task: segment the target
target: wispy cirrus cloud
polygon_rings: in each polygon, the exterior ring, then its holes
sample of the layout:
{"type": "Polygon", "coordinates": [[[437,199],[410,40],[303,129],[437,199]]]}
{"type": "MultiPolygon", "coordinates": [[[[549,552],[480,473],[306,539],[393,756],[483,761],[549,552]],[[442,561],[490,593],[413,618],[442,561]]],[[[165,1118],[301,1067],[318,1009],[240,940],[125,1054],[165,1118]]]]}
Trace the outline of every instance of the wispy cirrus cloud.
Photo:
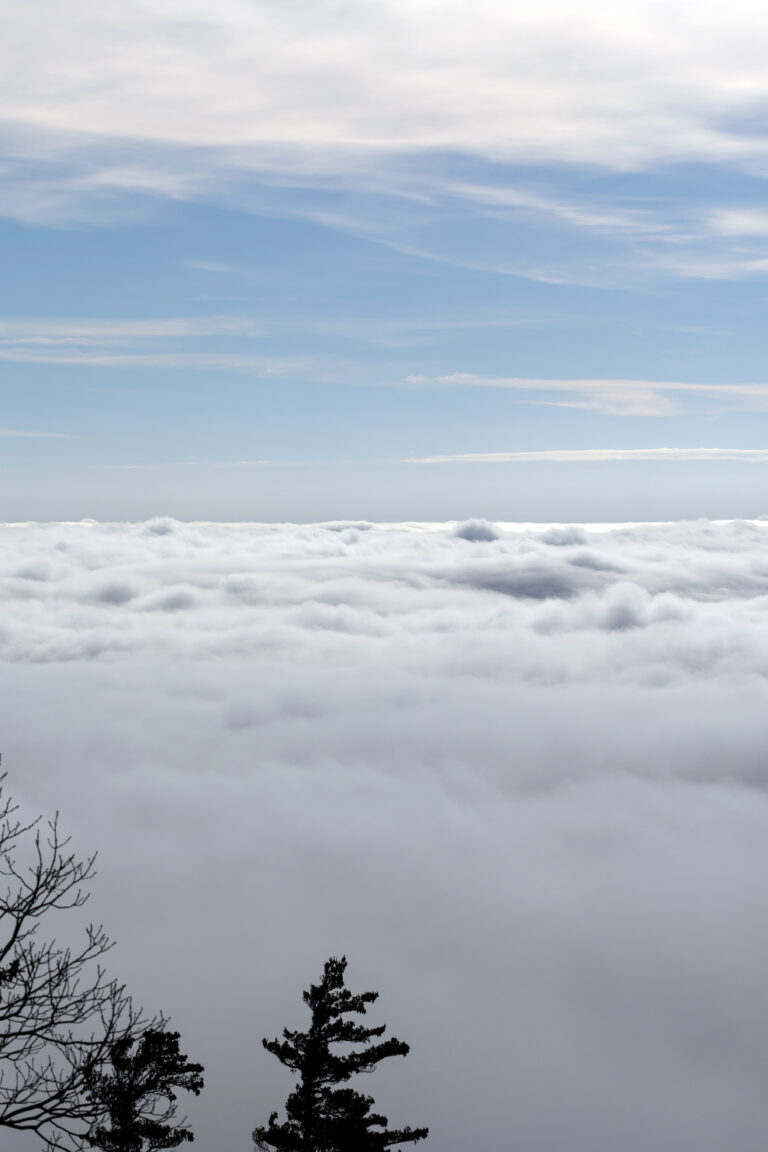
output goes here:
{"type": "MultiPolygon", "coordinates": [[[[323,372],[328,362],[323,340],[344,340],[347,344],[387,348],[399,348],[443,332],[516,328],[546,323],[546,318],[535,313],[512,316],[495,313],[472,318],[464,315],[435,317],[314,317],[310,315],[261,318],[238,315],[218,315],[183,317],[96,318],[0,317],[0,361],[23,364],[153,368],[249,371],[270,374],[297,369],[323,372]],[[310,360],[308,355],[268,355],[252,351],[255,341],[265,337],[299,336],[304,340],[319,342],[322,351],[310,360]]],[[[206,263],[199,264],[201,270],[211,270],[206,263]]]]}
{"type": "Polygon", "coordinates": [[[428,456],[408,459],[406,463],[427,464],[468,463],[541,463],[677,462],[726,461],[735,462],[768,463],[768,449],[721,448],[717,447],[683,448],[660,447],[643,449],[615,448],[573,449],[557,449],[533,451],[517,451],[428,456]]]}
{"type": "Polygon", "coordinates": [[[0,50],[0,133],[5,157],[0,212],[37,223],[130,216],[141,199],[206,200],[287,215],[323,215],[329,227],[355,230],[398,249],[554,282],[598,282],[638,271],[696,278],[743,278],[765,273],[759,252],[747,263],[709,249],[742,234],[732,190],[721,190],[716,204],[693,206],[658,175],[653,186],[630,187],[633,175],[667,167],[714,163],[721,172],[763,174],[768,168],[768,141],[760,125],[768,90],[764,66],[768,16],[748,0],[705,8],[686,0],[670,12],[642,0],[626,0],[618,14],[609,0],[598,0],[576,16],[566,0],[549,0],[528,12],[495,0],[468,7],[466,0],[411,5],[401,0],[380,0],[352,9],[329,0],[291,5],[224,0],[213,9],[195,0],[181,10],[174,1],[104,0],[97,13],[83,0],[62,7],[49,0],[27,7],[3,0],[4,35],[0,50]],[[536,252],[492,261],[490,253],[461,253],[408,231],[394,210],[391,226],[376,226],[386,196],[453,207],[459,199],[476,215],[540,217],[577,234],[611,236],[623,251],[577,258],[541,240],[536,252]],[[292,203],[285,189],[353,191],[372,202],[369,213],[292,203]],[[624,189],[595,190],[604,174],[624,173],[624,189]],[[684,248],[680,255],[646,248],[667,239],[684,248]],[[469,175],[467,157],[484,168],[469,175]]]}
{"type": "Polygon", "coordinates": [[[742,249],[736,253],[720,250],[702,256],[690,248],[686,252],[656,254],[651,262],[656,269],[671,273],[678,277],[697,280],[723,281],[746,280],[753,279],[768,273],[768,255],[758,252],[745,254],[742,249]]]}
{"type": "Polygon", "coordinates": [[[56,432],[21,429],[0,428],[0,437],[16,438],[53,439],[71,439],[70,434],[56,432]]]}
{"type": "Polygon", "coordinates": [[[185,260],[185,266],[193,270],[225,275],[244,276],[248,276],[251,270],[246,267],[219,262],[194,259],[185,260]]]}
{"type": "Polygon", "coordinates": [[[122,343],[154,339],[182,338],[226,335],[256,337],[263,334],[262,327],[249,318],[228,316],[208,316],[202,317],[84,318],[68,318],[56,319],[36,317],[0,318],[0,347],[9,344],[48,344],[52,345],[122,343]]]}
{"type": "Polygon", "coordinates": [[[708,224],[712,230],[724,235],[737,236],[768,237],[768,212],[759,209],[739,207],[735,207],[713,211],[708,218],[708,224]]]}
{"type": "Polygon", "coordinates": [[[88,319],[0,318],[0,361],[22,364],[65,366],[120,367],[245,371],[272,375],[297,366],[299,358],[262,355],[248,351],[248,343],[264,334],[264,327],[248,317],[210,316],[206,317],[88,319]],[[205,340],[228,341],[230,348],[210,352],[205,340]]]}
{"type": "MultiPolygon", "coordinates": [[[[525,13],[498,0],[487,0],[469,10],[463,0],[412,5],[400,0],[379,0],[353,10],[326,0],[297,6],[224,0],[213,9],[196,0],[181,8],[170,0],[151,5],[104,0],[97,12],[83,0],[74,0],[65,13],[51,0],[42,0],[32,10],[5,0],[4,38],[0,53],[4,123],[14,130],[18,153],[40,152],[61,154],[90,141],[117,139],[219,149],[223,163],[279,168],[278,149],[295,149],[299,167],[355,166],[361,153],[456,149],[493,158],[597,164],[622,169],[683,156],[739,162],[765,154],[766,142],[744,117],[768,97],[763,55],[768,18],[748,0],[704,8],[687,1],[665,12],[641,0],[626,0],[619,20],[609,0],[598,0],[575,16],[565,0],[550,0],[525,13]]],[[[135,163],[106,170],[132,184],[147,182],[145,167],[135,163]]]]}
{"type": "Polygon", "coordinates": [[[640,416],[666,416],[680,410],[680,398],[685,396],[712,400],[738,408],[762,409],[768,406],[768,383],[758,382],[713,384],[682,381],[651,381],[616,378],[574,379],[559,379],[485,376],[471,373],[452,373],[433,377],[413,375],[406,382],[415,386],[431,386],[506,389],[526,395],[527,402],[552,406],[588,409],[615,415],[640,416]],[[548,398],[541,398],[548,393],[552,395],[548,398]]]}
{"type": "Polygon", "coordinates": [[[553,196],[515,187],[471,184],[453,184],[446,190],[452,195],[497,212],[526,213],[555,218],[577,227],[607,232],[612,234],[663,233],[671,230],[671,226],[660,221],[649,209],[624,208],[604,202],[600,203],[572,193],[570,198],[553,196]]]}
{"type": "Polygon", "coordinates": [[[8,350],[0,349],[0,361],[43,365],[109,367],[129,366],[151,368],[188,369],[255,372],[266,375],[277,375],[285,371],[306,366],[306,362],[293,358],[239,355],[235,353],[179,352],[108,352],[95,350],[49,351],[16,348],[8,350]]]}

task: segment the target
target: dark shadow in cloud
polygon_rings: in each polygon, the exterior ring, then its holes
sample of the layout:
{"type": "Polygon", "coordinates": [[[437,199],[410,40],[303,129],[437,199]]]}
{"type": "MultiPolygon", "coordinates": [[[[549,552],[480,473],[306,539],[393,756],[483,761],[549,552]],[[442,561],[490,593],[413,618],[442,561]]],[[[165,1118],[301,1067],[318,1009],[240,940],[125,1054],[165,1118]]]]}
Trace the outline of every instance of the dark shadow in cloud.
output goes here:
{"type": "Polygon", "coordinates": [[[472,542],[489,542],[499,539],[501,534],[495,526],[483,519],[470,519],[455,526],[453,533],[454,537],[472,542]]]}
{"type": "Polygon", "coordinates": [[[577,567],[588,568],[596,572],[601,572],[622,573],[626,571],[626,567],[593,551],[583,550],[569,557],[569,563],[577,567]]]}
{"type": "Polygon", "coordinates": [[[125,604],[137,595],[137,590],[125,583],[111,582],[93,591],[94,599],[105,604],[121,605],[125,604]]]}
{"type": "Polygon", "coordinates": [[[169,517],[159,516],[146,521],[143,525],[142,529],[145,534],[162,536],[172,534],[176,529],[177,522],[169,517]]]}
{"type": "Polygon", "coordinates": [[[540,534],[538,538],[545,544],[561,547],[587,544],[587,533],[577,526],[569,525],[567,526],[553,526],[540,534]]]}
{"type": "Polygon", "coordinates": [[[496,592],[505,596],[535,600],[556,599],[570,599],[587,589],[599,587],[604,583],[598,576],[589,575],[585,572],[574,571],[561,564],[548,564],[546,560],[534,558],[515,563],[487,565],[461,569],[456,575],[456,581],[478,589],[496,592]]]}

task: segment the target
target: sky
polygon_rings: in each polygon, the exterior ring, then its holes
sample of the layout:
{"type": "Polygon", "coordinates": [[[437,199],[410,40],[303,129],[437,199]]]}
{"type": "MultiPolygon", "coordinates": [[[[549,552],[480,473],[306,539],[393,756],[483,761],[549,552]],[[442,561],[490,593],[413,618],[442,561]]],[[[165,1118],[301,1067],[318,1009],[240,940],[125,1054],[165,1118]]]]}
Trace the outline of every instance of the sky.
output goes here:
{"type": "Polygon", "coordinates": [[[765,424],[768,390],[762,333],[768,260],[768,212],[765,206],[768,15],[754,0],[668,3],[546,0],[536,6],[468,0],[278,0],[171,0],[2,2],[3,41],[0,47],[0,437],[4,520],[144,519],[157,515],[224,521],[464,519],[615,521],[763,515],[767,510],[765,424]]]}
{"type": "MultiPolygon", "coordinates": [[[[190,1058],[206,1066],[206,1091],[188,1108],[201,1152],[252,1152],[250,1134],[292,1091],[292,1077],[261,1046],[261,1037],[308,1026],[300,991],[319,979],[326,958],[346,952],[349,988],[381,993],[369,1018],[412,1046],[406,1061],[388,1061],[361,1085],[395,1124],[430,1125],[427,1148],[443,1152],[620,1148],[628,1152],[762,1152],[765,1142],[768,807],[765,750],[768,709],[768,521],[635,525],[343,524],[320,526],[189,524],[160,517],[141,523],[0,526],[2,752],[8,790],[30,815],[57,809],[78,853],[100,850],[88,914],[117,940],[107,966],[148,1010],[169,1012],[190,1058]]],[[[40,926],[46,936],[73,932],[73,913],[40,926]]],[[[33,1152],[38,1143],[4,1138],[8,1152],[33,1152]]]]}
{"type": "MultiPolygon", "coordinates": [[[[259,1041],[306,1023],[300,996],[331,955],[347,954],[349,987],[381,992],[375,1016],[413,1049],[365,1084],[394,1125],[429,1125],[435,1152],[595,1152],[763,1152],[765,1135],[768,812],[765,759],[768,707],[768,372],[763,331],[768,295],[768,10],[752,0],[721,1],[295,0],[0,0],[0,738],[9,791],[30,815],[58,810],[78,852],[100,851],[89,914],[117,940],[109,968],[150,1012],[168,1012],[190,1058],[206,1065],[206,1091],[188,1107],[201,1152],[251,1152],[250,1131],[283,1103],[293,1083],[259,1041]]],[[[7,1152],[28,1152],[36,1141],[2,1139],[7,1152]]]]}

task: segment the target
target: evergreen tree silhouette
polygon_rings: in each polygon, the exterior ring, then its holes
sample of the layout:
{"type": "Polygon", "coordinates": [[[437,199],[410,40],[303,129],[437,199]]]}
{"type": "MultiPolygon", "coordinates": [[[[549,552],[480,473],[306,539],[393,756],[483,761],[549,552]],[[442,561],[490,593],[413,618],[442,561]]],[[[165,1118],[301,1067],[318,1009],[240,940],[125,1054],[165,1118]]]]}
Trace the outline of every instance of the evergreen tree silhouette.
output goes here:
{"type": "Polygon", "coordinates": [[[348,960],[332,957],[325,963],[322,981],[302,994],[311,1014],[310,1029],[305,1032],[283,1030],[283,1040],[263,1040],[264,1047],[297,1075],[298,1083],[285,1103],[286,1121],[278,1124],[278,1112],[272,1113],[267,1126],[257,1127],[253,1133],[254,1144],[264,1152],[378,1152],[396,1145],[418,1141],[428,1137],[428,1128],[389,1129],[387,1117],[371,1111],[374,1099],[343,1085],[356,1074],[373,1072],[380,1061],[390,1057],[408,1055],[409,1045],[393,1037],[379,1041],[387,1026],[368,1028],[347,1017],[351,1014],[365,1015],[367,1006],[378,999],[377,992],[353,994],[345,987],[344,978],[348,960]],[[338,1045],[344,1046],[342,1051],[333,1050],[338,1045]]]}
{"type": "Polygon", "coordinates": [[[111,1046],[111,1070],[94,1069],[86,1080],[91,1099],[110,1124],[93,1127],[88,1137],[89,1144],[105,1152],[154,1152],[161,1149],[170,1149],[195,1138],[184,1119],[177,1121],[177,1089],[183,1089],[198,1095],[203,1087],[202,1065],[190,1063],[187,1057],[179,1052],[179,1033],[148,1029],[137,1038],[129,1036],[122,1037],[111,1046]]]}

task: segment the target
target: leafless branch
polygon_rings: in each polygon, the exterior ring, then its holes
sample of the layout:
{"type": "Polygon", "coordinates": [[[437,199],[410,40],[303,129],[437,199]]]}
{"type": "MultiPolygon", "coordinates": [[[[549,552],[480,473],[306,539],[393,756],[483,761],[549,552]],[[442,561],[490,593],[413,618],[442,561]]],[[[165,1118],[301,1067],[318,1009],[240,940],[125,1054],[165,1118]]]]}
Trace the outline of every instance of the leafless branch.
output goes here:
{"type": "Polygon", "coordinates": [[[60,833],[58,814],[44,825],[40,817],[26,824],[17,817],[18,806],[4,794],[4,775],[0,775],[0,875],[6,882],[0,893],[0,1127],[35,1132],[51,1152],[72,1152],[85,1147],[85,1135],[98,1117],[84,1084],[86,1073],[109,1059],[110,1046],[122,1035],[136,1035],[148,1026],[163,1026],[163,1017],[148,1022],[133,1006],[124,986],[108,978],[101,961],[114,945],[101,925],[89,924],[76,948],[60,944],[55,937],[42,939],[41,925],[51,913],[82,908],[88,899],[87,886],[94,874],[95,855],[80,860],[70,848],[70,839],[60,833]]]}

